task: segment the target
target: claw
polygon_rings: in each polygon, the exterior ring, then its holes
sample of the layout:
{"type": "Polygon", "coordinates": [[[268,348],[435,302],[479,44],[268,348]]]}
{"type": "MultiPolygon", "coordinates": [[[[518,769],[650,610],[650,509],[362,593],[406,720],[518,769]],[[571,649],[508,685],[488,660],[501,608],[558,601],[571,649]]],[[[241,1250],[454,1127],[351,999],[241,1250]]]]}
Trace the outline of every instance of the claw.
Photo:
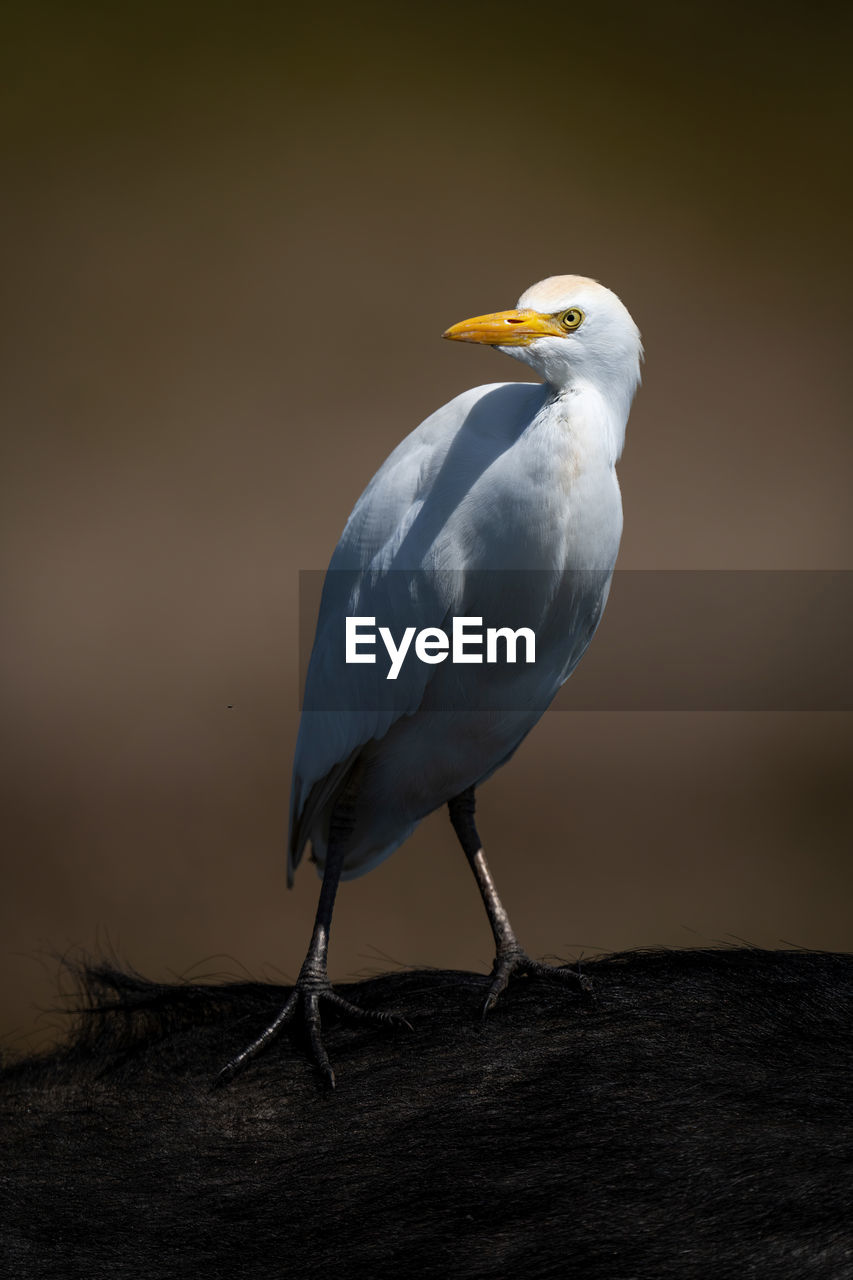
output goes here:
{"type": "Polygon", "coordinates": [[[385,1025],[404,1026],[411,1030],[411,1024],[400,1015],[391,1012],[361,1008],[336,993],[328,979],[318,979],[315,975],[305,979],[301,974],[289,997],[275,1018],[254,1041],[227,1063],[214,1082],[216,1086],[224,1085],[234,1078],[246,1064],[261,1053],[293,1019],[298,1007],[308,1036],[312,1058],[328,1088],[335,1089],[335,1075],[322,1039],[321,1001],[325,1001],[351,1020],[371,1020],[385,1025]]]}
{"type": "Polygon", "coordinates": [[[481,1017],[483,1021],[494,1008],[499,998],[513,976],[522,975],[567,983],[589,997],[593,996],[593,986],[589,979],[582,975],[579,969],[545,964],[531,960],[523,949],[514,947],[497,953],[492,971],[492,979],[483,1008],[481,1017]]]}
{"type": "Polygon", "coordinates": [[[341,996],[330,987],[324,996],[333,1006],[339,1009],[348,1016],[355,1019],[370,1019],[385,1025],[403,1026],[410,1030],[413,1030],[412,1024],[403,1016],[394,1012],[378,1010],[367,1010],[355,1005],[341,996]]]}

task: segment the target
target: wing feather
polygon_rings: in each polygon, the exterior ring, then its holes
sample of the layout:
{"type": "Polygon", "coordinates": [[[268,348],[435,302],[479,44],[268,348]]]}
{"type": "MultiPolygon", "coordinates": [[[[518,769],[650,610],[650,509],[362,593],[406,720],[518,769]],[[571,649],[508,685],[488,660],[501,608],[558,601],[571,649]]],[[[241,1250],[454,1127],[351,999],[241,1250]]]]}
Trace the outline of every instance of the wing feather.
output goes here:
{"type": "Polygon", "coordinates": [[[493,394],[514,407],[542,390],[529,384],[492,384],[467,391],[429,417],[393,450],[356,503],[330,562],[323,591],[315,639],[307,675],[303,710],[294,761],[288,851],[288,881],[331,804],[344,786],[366,743],[383,737],[394,722],[417,711],[436,666],[415,662],[405,663],[396,681],[386,680],[386,663],[347,665],[344,660],[344,617],[400,618],[400,626],[390,628],[397,639],[404,626],[441,626],[454,607],[455,575],[413,574],[413,570],[437,567],[431,556],[437,533],[489,460],[511,442],[496,436],[484,450],[483,436],[495,435],[490,424],[516,415],[476,412],[482,401],[493,394]],[[443,475],[441,504],[435,500],[436,480],[443,475]],[[452,466],[447,457],[458,444],[452,466]],[[454,483],[446,484],[449,466],[454,483]]]}

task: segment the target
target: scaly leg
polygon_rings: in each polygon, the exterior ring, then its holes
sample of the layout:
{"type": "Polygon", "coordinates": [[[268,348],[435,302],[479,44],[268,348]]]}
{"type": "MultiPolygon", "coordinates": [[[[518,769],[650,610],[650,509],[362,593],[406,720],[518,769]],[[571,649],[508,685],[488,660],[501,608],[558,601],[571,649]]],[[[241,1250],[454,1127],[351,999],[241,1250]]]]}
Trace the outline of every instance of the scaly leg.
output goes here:
{"type": "Polygon", "coordinates": [[[255,1040],[225,1065],[217,1079],[217,1083],[227,1083],[252,1059],[262,1052],[283,1028],[291,1024],[299,1010],[307,1030],[313,1058],[328,1086],[334,1088],[335,1076],[322,1040],[320,1004],[325,1001],[352,1019],[366,1019],[389,1024],[410,1026],[405,1019],[394,1013],[362,1009],[336,993],[327,976],[328,941],[334,904],[348,841],[354,822],[353,805],[345,795],[337,803],[331,817],[326,862],[311,942],[293,990],[275,1018],[255,1040]]]}
{"type": "Polygon", "coordinates": [[[496,945],[496,955],[492,970],[492,980],[483,1009],[483,1016],[490,1012],[513,975],[522,974],[570,983],[585,993],[591,992],[591,983],[576,970],[532,961],[517,940],[504,907],[500,900],[485,858],[475,822],[475,788],[471,787],[448,803],[450,820],[471,867],[483,900],[496,945]]]}

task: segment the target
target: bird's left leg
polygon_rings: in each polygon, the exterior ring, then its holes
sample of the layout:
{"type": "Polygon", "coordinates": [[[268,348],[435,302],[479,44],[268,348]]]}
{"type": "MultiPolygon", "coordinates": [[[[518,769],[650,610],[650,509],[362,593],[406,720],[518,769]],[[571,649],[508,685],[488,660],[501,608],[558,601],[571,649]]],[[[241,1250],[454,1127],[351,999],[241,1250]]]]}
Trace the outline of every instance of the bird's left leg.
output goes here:
{"type": "Polygon", "coordinates": [[[568,982],[587,994],[591,989],[591,984],[578,970],[533,961],[519,944],[498,894],[483,852],[482,845],[475,823],[475,787],[470,787],[448,803],[450,820],[471,867],[481,894],[496,944],[496,954],[492,970],[492,979],[483,1010],[484,1017],[494,1006],[513,975],[522,974],[568,982]]]}
{"type": "Polygon", "coordinates": [[[329,1087],[335,1088],[335,1076],[322,1040],[320,1010],[321,1001],[331,1005],[350,1018],[410,1026],[405,1019],[391,1012],[363,1009],[340,996],[333,988],[327,974],[328,941],[335,898],[349,840],[354,824],[353,795],[345,793],[335,805],[331,817],[325,867],[312,936],[306,956],[291,994],[275,1018],[257,1038],[223,1068],[218,1077],[220,1083],[227,1082],[249,1061],[263,1051],[278,1034],[300,1014],[308,1034],[313,1059],[329,1087]]]}

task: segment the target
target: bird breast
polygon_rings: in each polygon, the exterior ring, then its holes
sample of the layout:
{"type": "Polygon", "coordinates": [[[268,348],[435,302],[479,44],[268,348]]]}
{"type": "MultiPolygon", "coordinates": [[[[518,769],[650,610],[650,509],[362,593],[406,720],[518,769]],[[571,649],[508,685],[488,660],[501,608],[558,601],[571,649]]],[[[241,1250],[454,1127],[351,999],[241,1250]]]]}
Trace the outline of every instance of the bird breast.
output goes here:
{"type": "Polygon", "coordinates": [[[594,414],[560,396],[547,401],[509,447],[495,457],[490,466],[478,477],[442,531],[440,542],[435,548],[435,564],[447,569],[530,570],[613,570],[622,530],[621,496],[606,436],[594,414]]]}

